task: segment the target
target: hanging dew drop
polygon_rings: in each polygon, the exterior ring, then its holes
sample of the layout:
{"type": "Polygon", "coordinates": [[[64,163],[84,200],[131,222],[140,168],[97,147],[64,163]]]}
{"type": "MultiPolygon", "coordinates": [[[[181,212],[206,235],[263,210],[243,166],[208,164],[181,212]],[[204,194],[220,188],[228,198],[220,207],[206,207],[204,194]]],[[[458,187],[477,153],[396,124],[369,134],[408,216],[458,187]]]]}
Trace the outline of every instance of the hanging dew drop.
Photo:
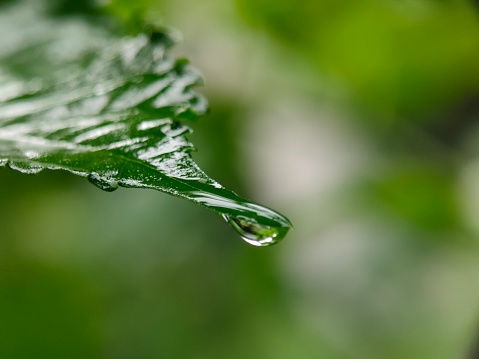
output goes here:
{"type": "Polygon", "coordinates": [[[290,227],[272,227],[260,224],[246,218],[234,217],[223,214],[223,218],[237,231],[244,241],[254,246],[270,246],[279,243],[286,235],[290,227]]]}
{"type": "Polygon", "coordinates": [[[111,178],[105,177],[100,175],[100,174],[93,172],[88,177],[89,182],[90,182],[99,188],[105,191],[110,192],[114,191],[118,189],[118,185],[117,181],[111,178]]]}
{"type": "Polygon", "coordinates": [[[209,208],[221,215],[235,230],[241,236],[243,240],[252,245],[257,246],[270,246],[279,243],[286,235],[292,227],[291,223],[286,217],[271,209],[255,203],[242,199],[234,194],[216,186],[214,190],[220,193],[215,193],[200,191],[195,191],[187,192],[185,197],[209,208]],[[226,192],[224,196],[221,195],[221,191],[226,192]]]}

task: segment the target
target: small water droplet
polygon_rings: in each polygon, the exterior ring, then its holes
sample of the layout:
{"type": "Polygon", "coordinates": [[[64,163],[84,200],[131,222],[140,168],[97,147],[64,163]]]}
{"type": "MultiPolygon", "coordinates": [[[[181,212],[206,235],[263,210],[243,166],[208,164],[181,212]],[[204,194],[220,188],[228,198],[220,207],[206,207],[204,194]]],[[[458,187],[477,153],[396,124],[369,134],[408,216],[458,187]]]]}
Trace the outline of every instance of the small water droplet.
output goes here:
{"type": "Polygon", "coordinates": [[[26,151],[24,154],[27,158],[31,160],[37,159],[41,156],[40,155],[38,152],[34,151],[26,151]]]}
{"type": "Polygon", "coordinates": [[[88,176],[88,180],[93,184],[99,188],[105,191],[110,192],[114,191],[118,189],[118,185],[117,181],[112,178],[105,177],[100,175],[100,174],[93,172],[88,176]]]}
{"type": "Polygon", "coordinates": [[[245,218],[228,216],[223,214],[223,218],[238,232],[244,241],[254,246],[270,246],[279,243],[286,235],[290,227],[272,227],[260,224],[249,219],[245,218]]]}

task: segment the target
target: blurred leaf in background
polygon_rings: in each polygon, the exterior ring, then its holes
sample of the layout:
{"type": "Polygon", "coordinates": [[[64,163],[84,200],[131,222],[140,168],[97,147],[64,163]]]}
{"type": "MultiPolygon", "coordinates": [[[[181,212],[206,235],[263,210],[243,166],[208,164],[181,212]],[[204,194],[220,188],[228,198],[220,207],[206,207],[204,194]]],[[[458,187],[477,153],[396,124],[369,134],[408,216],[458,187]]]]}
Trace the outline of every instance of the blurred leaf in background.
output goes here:
{"type": "Polygon", "coordinates": [[[336,82],[343,86],[347,95],[367,108],[375,121],[399,121],[403,120],[428,121],[449,108],[477,95],[479,88],[479,26],[474,5],[468,1],[418,1],[372,0],[362,1],[350,0],[340,3],[328,0],[307,2],[299,6],[292,0],[275,1],[271,0],[238,0],[241,9],[255,24],[269,31],[289,46],[309,59],[322,77],[336,82]]]}

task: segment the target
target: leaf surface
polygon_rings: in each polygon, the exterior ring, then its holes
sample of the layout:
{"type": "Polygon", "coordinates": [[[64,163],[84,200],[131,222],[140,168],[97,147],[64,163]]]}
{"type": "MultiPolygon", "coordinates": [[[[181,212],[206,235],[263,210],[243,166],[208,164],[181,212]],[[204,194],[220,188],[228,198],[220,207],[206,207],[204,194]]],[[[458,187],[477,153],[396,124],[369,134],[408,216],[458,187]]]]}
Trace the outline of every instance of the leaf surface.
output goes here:
{"type": "Polygon", "coordinates": [[[201,83],[201,76],[184,60],[173,60],[168,55],[168,49],[174,41],[167,32],[156,32],[150,35],[142,34],[132,37],[117,37],[104,27],[93,25],[81,18],[51,18],[39,15],[42,9],[28,2],[5,7],[0,14],[0,33],[12,35],[0,37],[0,164],[25,173],[36,173],[44,169],[65,170],[84,177],[103,190],[112,191],[120,187],[148,188],[159,190],[194,202],[223,215],[244,238],[256,245],[274,244],[284,236],[290,227],[289,221],[279,213],[241,198],[206,175],[193,161],[190,154],[194,147],[185,136],[192,131],[184,122],[195,120],[207,110],[206,100],[191,89],[201,83]]]}

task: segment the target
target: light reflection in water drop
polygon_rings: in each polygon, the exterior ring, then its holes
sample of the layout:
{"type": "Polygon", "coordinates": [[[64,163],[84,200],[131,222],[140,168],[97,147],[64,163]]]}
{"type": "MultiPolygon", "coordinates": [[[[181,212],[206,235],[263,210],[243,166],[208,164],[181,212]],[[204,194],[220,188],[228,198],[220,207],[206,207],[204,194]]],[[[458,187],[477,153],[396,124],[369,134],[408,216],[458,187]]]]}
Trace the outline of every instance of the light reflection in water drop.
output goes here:
{"type": "Polygon", "coordinates": [[[240,235],[244,241],[254,246],[270,246],[280,242],[288,232],[289,228],[283,227],[276,228],[263,225],[251,221],[251,220],[243,218],[237,218],[223,214],[223,217],[240,235]]]}
{"type": "Polygon", "coordinates": [[[227,191],[224,196],[216,194],[199,191],[192,191],[186,193],[185,197],[198,203],[204,205],[222,215],[225,220],[230,224],[247,243],[256,246],[269,246],[280,242],[286,235],[292,226],[290,221],[286,217],[275,211],[255,203],[244,200],[238,197],[235,199],[230,197],[237,196],[233,193],[227,191]]]}

